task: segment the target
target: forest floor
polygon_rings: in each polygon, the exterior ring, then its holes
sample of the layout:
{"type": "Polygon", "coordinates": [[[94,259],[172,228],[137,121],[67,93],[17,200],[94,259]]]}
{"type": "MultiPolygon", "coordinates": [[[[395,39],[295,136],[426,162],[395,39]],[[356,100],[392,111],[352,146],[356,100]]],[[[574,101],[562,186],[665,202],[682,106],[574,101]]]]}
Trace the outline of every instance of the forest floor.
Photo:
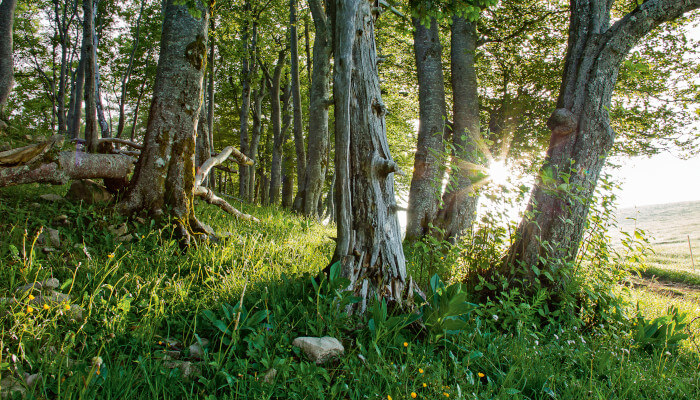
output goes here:
{"type": "MultiPolygon", "coordinates": [[[[88,205],[38,199],[42,193],[65,194],[67,187],[28,186],[0,189],[0,389],[3,398],[228,399],[462,399],[613,399],[700,398],[700,363],[695,322],[682,330],[690,335],[676,346],[653,332],[646,337],[652,319],[663,315],[671,303],[692,319],[700,315],[697,294],[689,280],[680,297],[643,276],[629,292],[630,305],[638,304],[639,316],[585,323],[558,323],[545,303],[505,294],[496,301],[473,305],[464,317],[465,329],[445,332],[434,325],[408,324],[415,314],[389,313],[378,303],[362,317],[338,312],[352,299],[343,289],[341,279],[314,278],[328,263],[333,250],[334,230],[279,209],[234,204],[261,219],[260,223],[234,220],[214,207],[198,204],[197,214],[226,237],[217,243],[204,242],[185,251],[180,249],[167,222],[127,220],[107,205],[88,205]],[[346,347],[343,356],[320,366],[310,361],[291,341],[298,336],[333,336],[346,347]],[[48,287],[31,291],[26,287],[39,281],[48,287]],[[48,227],[56,230],[59,242],[51,243],[48,227]],[[40,231],[46,232],[41,244],[37,238],[40,231]]],[[[409,270],[431,294],[423,261],[407,250],[409,270]]],[[[448,255],[431,254],[432,260],[445,265],[429,266],[427,271],[449,271],[454,260],[448,255]]],[[[426,316],[432,308],[425,306],[421,310],[426,316]]]]}

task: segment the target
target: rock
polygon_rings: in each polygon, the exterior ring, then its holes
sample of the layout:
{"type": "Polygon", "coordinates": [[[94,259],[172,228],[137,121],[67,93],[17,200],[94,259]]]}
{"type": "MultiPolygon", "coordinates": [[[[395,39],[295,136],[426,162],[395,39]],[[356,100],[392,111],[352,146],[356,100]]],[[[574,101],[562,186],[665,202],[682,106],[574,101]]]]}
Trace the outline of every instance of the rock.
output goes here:
{"type": "Polygon", "coordinates": [[[55,248],[51,247],[43,247],[42,250],[43,253],[48,254],[53,253],[57,251],[55,248]]]}
{"type": "Polygon", "coordinates": [[[274,368],[272,368],[266,372],[261,380],[265,383],[273,383],[274,380],[277,374],[277,370],[274,368]]]}
{"type": "Polygon", "coordinates": [[[42,206],[39,203],[35,202],[30,205],[33,208],[39,208],[42,206]]]}
{"type": "Polygon", "coordinates": [[[323,364],[328,360],[344,353],[344,347],[337,339],[327,336],[322,338],[312,337],[299,337],[293,340],[292,345],[301,348],[310,360],[318,364],[323,364]]]}
{"type": "Polygon", "coordinates": [[[70,224],[70,222],[67,215],[63,214],[55,217],[54,217],[53,221],[58,224],[64,226],[69,226],[70,224]]]}
{"type": "Polygon", "coordinates": [[[66,198],[72,201],[79,202],[81,201],[87,204],[93,204],[101,202],[108,202],[112,200],[112,196],[105,187],[89,179],[82,180],[77,180],[73,181],[66,195],[66,198]]]}
{"type": "Polygon", "coordinates": [[[128,227],[126,223],[121,223],[123,224],[109,226],[107,229],[113,236],[122,236],[127,234],[128,232],[128,227]]]}
{"type": "Polygon", "coordinates": [[[26,374],[25,372],[25,381],[27,385],[27,386],[31,387],[38,383],[42,378],[41,374],[35,373],[37,374],[26,374]]]}
{"type": "Polygon", "coordinates": [[[31,290],[38,290],[57,289],[60,285],[60,281],[55,278],[50,278],[43,281],[36,282],[24,285],[18,288],[16,292],[27,292],[31,290]]]}
{"type": "Polygon", "coordinates": [[[62,196],[56,194],[50,193],[47,194],[39,195],[40,199],[51,202],[61,202],[65,200],[62,196]]]}
{"type": "Polygon", "coordinates": [[[188,378],[194,375],[201,375],[201,369],[198,364],[187,361],[171,360],[173,361],[164,361],[163,365],[167,368],[172,369],[178,369],[182,378],[188,378]]]}
{"type": "Polygon", "coordinates": [[[80,306],[74,304],[70,306],[70,309],[67,314],[70,318],[72,318],[76,320],[83,320],[83,315],[84,309],[80,306]]]}
{"type": "Polygon", "coordinates": [[[12,398],[19,392],[21,398],[25,398],[26,394],[26,390],[23,385],[22,381],[19,380],[11,376],[4,376],[0,382],[0,398],[5,399],[12,398]]]}
{"type": "Polygon", "coordinates": [[[59,231],[55,229],[50,228],[46,228],[45,231],[40,234],[37,240],[40,244],[49,244],[49,243],[55,247],[60,247],[60,240],[59,231]],[[48,243],[46,242],[46,236],[48,236],[48,243]]]}
{"type": "Polygon", "coordinates": [[[197,343],[192,344],[188,349],[190,353],[190,357],[194,359],[203,359],[204,351],[204,347],[207,347],[209,344],[209,340],[202,338],[200,339],[201,345],[199,342],[197,343]]]}
{"type": "Polygon", "coordinates": [[[133,235],[131,234],[125,234],[127,235],[120,236],[115,239],[118,242],[128,242],[133,240],[133,235]]]}

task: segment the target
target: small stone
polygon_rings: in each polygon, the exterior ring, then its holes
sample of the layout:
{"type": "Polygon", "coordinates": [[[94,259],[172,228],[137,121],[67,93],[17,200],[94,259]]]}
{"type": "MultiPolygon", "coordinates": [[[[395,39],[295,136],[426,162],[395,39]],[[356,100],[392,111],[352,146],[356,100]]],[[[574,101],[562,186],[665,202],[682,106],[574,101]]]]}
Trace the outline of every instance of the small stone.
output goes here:
{"type": "Polygon", "coordinates": [[[62,196],[56,194],[50,193],[47,194],[39,195],[40,199],[51,202],[61,202],[65,200],[62,196]]]}
{"type": "Polygon", "coordinates": [[[55,247],[60,247],[61,242],[60,241],[59,231],[55,229],[50,228],[46,228],[46,232],[48,235],[50,243],[55,247]]]}
{"type": "Polygon", "coordinates": [[[66,195],[67,199],[77,202],[81,201],[87,204],[93,204],[101,202],[108,202],[112,200],[113,196],[105,187],[89,179],[85,179],[83,180],[77,180],[73,181],[66,195]]]}
{"type": "Polygon", "coordinates": [[[60,281],[55,278],[50,278],[43,281],[36,282],[24,285],[18,288],[16,292],[27,292],[31,290],[36,290],[57,289],[60,285],[60,281]]]}
{"type": "Polygon", "coordinates": [[[188,349],[190,353],[190,357],[194,359],[203,359],[204,353],[204,347],[207,347],[209,344],[209,340],[202,338],[200,339],[201,345],[199,342],[197,343],[192,344],[188,349]]]}
{"type": "Polygon", "coordinates": [[[42,378],[41,374],[35,373],[37,374],[26,374],[25,381],[27,385],[27,386],[31,387],[38,383],[42,378]]]}
{"type": "Polygon", "coordinates": [[[163,365],[167,368],[172,369],[178,369],[180,372],[182,378],[188,378],[194,375],[201,375],[201,369],[198,364],[187,361],[171,360],[173,361],[164,361],[163,365]]]}
{"type": "Polygon", "coordinates": [[[113,236],[121,236],[126,235],[128,231],[128,227],[126,223],[121,223],[123,224],[109,226],[107,229],[113,236]]]}
{"type": "Polygon", "coordinates": [[[313,337],[299,337],[293,340],[292,345],[301,348],[310,360],[318,364],[322,364],[331,359],[344,353],[344,348],[340,341],[335,338],[326,336],[321,338],[313,337]]]}
{"type": "Polygon", "coordinates": [[[180,359],[181,353],[182,352],[178,351],[168,350],[164,350],[163,353],[163,361],[176,360],[180,359]]]}
{"type": "Polygon", "coordinates": [[[53,253],[57,251],[55,248],[51,247],[43,247],[42,250],[43,253],[48,254],[53,253]]]}
{"type": "Polygon", "coordinates": [[[23,385],[22,381],[17,379],[12,376],[4,376],[0,382],[0,398],[4,399],[11,398],[19,393],[21,398],[25,398],[26,390],[23,385]]]}
{"type": "Polygon", "coordinates": [[[39,203],[35,202],[30,205],[33,208],[39,208],[42,206],[39,203]]]}
{"type": "Polygon", "coordinates": [[[133,240],[133,235],[131,234],[125,234],[127,235],[120,236],[115,239],[118,242],[128,242],[133,240]]]}
{"type": "Polygon", "coordinates": [[[81,306],[73,304],[72,306],[71,304],[68,314],[70,317],[76,320],[83,320],[83,314],[84,310],[81,306]]]}
{"type": "Polygon", "coordinates": [[[67,226],[70,225],[70,222],[67,215],[63,214],[55,217],[54,217],[53,221],[58,224],[63,226],[67,226]]]}
{"type": "Polygon", "coordinates": [[[277,374],[277,370],[274,368],[269,369],[264,375],[262,379],[263,382],[268,384],[273,383],[274,380],[277,374]]]}

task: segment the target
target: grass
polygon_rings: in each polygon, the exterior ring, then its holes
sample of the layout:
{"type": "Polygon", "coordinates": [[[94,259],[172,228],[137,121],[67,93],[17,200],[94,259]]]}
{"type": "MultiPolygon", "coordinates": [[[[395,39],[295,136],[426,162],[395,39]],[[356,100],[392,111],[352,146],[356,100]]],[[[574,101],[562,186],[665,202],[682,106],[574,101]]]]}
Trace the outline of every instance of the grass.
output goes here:
{"type": "MultiPolygon", "coordinates": [[[[41,374],[41,380],[14,397],[65,399],[164,399],[175,398],[238,399],[385,399],[428,398],[589,399],[700,398],[700,362],[691,337],[680,346],[644,351],[631,340],[632,320],[588,326],[550,322],[537,316],[539,308],[529,303],[479,305],[464,317],[465,329],[438,338],[415,324],[406,325],[396,322],[411,316],[384,313],[379,303],[364,316],[348,316],[341,305],[351,300],[339,279],[320,282],[312,277],[329,262],[335,231],[277,209],[238,206],[262,219],[260,224],[235,220],[206,205],[198,205],[198,215],[218,232],[231,234],[219,243],[206,243],[183,252],[176,243],[168,226],[149,221],[140,224],[128,221],[104,207],[37,201],[37,195],[49,191],[63,193],[67,188],[29,185],[0,190],[0,231],[5,233],[0,244],[0,297],[16,300],[0,302],[0,370],[3,389],[23,381],[24,374],[41,374]],[[338,337],[347,349],[342,357],[321,367],[312,363],[291,343],[296,336],[326,336],[338,337]],[[60,292],[70,295],[69,301],[35,305],[16,288],[53,277],[61,282],[60,292]],[[57,251],[45,253],[34,240],[41,226],[58,228],[62,242],[57,251]],[[136,240],[120,244],[107,227],[126,222],[136,240]],[[78,305],[84,309],[82,319],[67,311],[65,305],[78,305]],[[203,343],[203,360],[193,356],[190,345],[203,343]],[[53,219],[64,213],[71,224],[59,227],[53,219]],[[268,382],[264,377],[273,367],[278,373],[268,382]],[[505,321],[517,321],[507,329],[505,321]]],[[[649,318],[660,314],[670,300],[640,290],[636,295],[649,318]]],[[[447,271],[453,258],[434,257],[430,270],[447,271]]],[[[684,310],[699,315],[691,300],[681,304],[684,310]]],[[[422,271],[421,260],[409,259],[409,265],[422,271]]]]}

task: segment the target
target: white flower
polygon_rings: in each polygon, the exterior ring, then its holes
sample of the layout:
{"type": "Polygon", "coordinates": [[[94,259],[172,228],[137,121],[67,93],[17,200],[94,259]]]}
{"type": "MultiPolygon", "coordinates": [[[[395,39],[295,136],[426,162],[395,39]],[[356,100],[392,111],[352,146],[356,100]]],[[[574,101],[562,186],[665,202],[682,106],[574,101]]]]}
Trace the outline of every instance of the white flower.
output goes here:
{"type": "Polygon", "coordinates": [[[498,316],[497,315],[493,315],[492,317],[494,321],[498,321],[498,316]]]}

